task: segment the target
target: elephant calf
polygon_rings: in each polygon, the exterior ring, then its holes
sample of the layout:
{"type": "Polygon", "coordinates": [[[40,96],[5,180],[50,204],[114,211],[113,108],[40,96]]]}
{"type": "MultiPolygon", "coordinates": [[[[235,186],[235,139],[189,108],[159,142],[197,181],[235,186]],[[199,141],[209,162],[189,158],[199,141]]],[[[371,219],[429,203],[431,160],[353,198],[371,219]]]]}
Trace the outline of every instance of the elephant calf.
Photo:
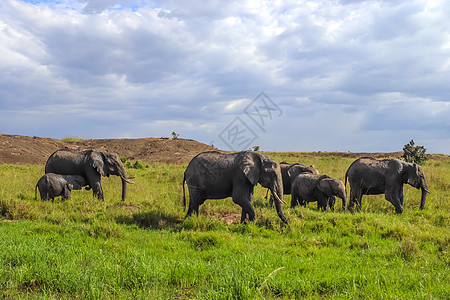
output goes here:
{"type": "MultiPolygon", "coordinates": [[[[312,165],[308,167],[308,166],[300,162],[291,164],[286,162],[281,162],[280,164],[283,186],[283,191],[284,195],[291,195],[291,187],[294,180],[298,175],[302,173],[319,174],[319,171],[312,165]]],[[[272,194],[269,199],[269,205],[272,207],[274,199],[272,194]]]]}
{"type": "Polygon", "coordinates": [[[63,175],[52,173],[47,173],[40,178],[36,185],[35,190],[35,200],[37,197],[37,193],[36,189],[39,189],[41,200],[51,200],[53,201],[55,197],[61,196],[63,200],[71,198],[71,190],[81,190],[83,186],[88,186],[88,183],[84,177],[79,175],[63,175]]]}
{"type": "Polygon", "coordinates": [[[298,203],[304,206],[309,202],[318,201],[318,209],[327,210],[329,209],[334,210],[335,195],[336,196],[342,199],[342,206],[345,211],[347,199],[344,183],[341,180],[335,179],[325,175],[302,173],[295,178],[292,184],[291,191],[291,208],[295,207],[298,203]]]}

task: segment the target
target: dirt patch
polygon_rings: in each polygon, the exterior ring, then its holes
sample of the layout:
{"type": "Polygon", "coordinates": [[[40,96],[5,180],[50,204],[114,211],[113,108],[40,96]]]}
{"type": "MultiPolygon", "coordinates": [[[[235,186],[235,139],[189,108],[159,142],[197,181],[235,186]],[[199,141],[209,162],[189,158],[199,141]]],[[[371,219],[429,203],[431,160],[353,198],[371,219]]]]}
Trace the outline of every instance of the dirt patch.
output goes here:
{"type": "Polygon", "coordinates": [[[227,213],[221,215],[215,216],[218,220],[226,222],[227,224],[231,224],[234,222],[240,222],[241,216],[240,214],[232,213],[227,213]]]}

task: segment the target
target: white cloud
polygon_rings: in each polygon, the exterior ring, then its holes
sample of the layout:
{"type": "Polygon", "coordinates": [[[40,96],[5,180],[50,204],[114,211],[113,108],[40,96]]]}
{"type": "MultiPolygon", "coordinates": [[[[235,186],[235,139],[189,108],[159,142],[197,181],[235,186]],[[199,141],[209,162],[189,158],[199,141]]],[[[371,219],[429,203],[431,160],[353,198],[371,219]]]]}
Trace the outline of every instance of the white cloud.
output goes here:
{"type": "Polygon", "coordinates": [[[0,132],[57,137],[71,135],[89,137],[114,137],[165,136],[176,130],[183,137],[213,141],[235,116],[245,116],[243,111],[248,102],[264,90],[286,113],[273,126],[273,132],[257,132],[263,149],[379,151],[397,149],[396,141],[419,136],[429,143],[428,150],[449,153],[449,107],[450,49],[449,4],[444,1],[247,1],[117,1],[67,0],[32,4],[19,0],[5,0],[0,3],[0,132]],[[308,143],[292,143],[285,139],[294,135],[308,136],[308,143]],[[329,126],[343,129],[337,134],[327,134],[329,126]],[[16,121],[11,115],[21,116],[22,121],[16,121]]]}

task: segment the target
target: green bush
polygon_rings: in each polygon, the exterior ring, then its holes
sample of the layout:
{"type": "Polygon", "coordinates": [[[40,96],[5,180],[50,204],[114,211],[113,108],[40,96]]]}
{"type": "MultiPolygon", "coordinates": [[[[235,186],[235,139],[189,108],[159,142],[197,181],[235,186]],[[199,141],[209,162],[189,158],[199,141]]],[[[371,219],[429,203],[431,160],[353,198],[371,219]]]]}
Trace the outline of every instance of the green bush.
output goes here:
{"type": "Polygon", "coordinates": [[[404,145],[403,149],[403,153],[402,157],[405,161],[413,163],[416,163],[421,165],[425,163],[427,159],[426,154],[425,156],[426,148],[423,146],[416,146],[413,140],[411,140],[408,144],[404,145]]]}

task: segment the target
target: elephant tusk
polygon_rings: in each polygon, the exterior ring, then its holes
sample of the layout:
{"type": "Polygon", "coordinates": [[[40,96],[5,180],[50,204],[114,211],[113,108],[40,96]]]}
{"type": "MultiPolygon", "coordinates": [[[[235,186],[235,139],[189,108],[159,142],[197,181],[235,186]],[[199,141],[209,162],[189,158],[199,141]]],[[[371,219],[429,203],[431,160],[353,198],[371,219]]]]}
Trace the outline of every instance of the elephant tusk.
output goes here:
{"type": "Polygon", "coordinates": [[[282,204],[286,204],[286,202],[285,202],[281,199],[280,198],[277,194],[272,191],[272,195],[273,194],[275,199],[282,204]]]}
{"type": "Polygon", "coordinates": [[[425,189],[424,188],[425,192],[428,192],[426,193],[431,194],[431,192],[429,190],[425,189]]]}
{"type": "Polygon", "coordinates": [[[127,179],[122,177],[122,180],[126,182],[126,183],[133,184],[135,183],[133,182],[132,182],[127,179]]]}

